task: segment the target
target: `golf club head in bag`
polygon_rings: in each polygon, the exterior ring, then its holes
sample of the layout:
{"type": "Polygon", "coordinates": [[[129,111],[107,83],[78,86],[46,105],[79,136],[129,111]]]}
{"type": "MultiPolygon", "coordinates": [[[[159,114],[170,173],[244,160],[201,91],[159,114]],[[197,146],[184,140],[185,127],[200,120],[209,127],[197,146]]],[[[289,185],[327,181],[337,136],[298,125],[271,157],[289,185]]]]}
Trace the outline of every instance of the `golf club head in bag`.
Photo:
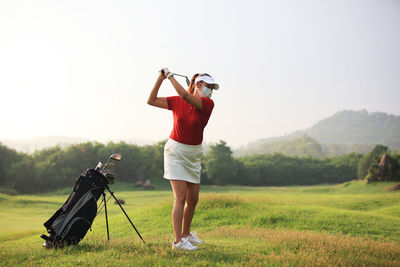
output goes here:
{"type": "Polygon", "coordinates": [[[111,154],[109,158],[105,164],[103,165],[100,161],[99,164],[96,166],[99,166],[101,164],[101,167],[99,168],[101,173],[103,173],[104,170],[108,167],[112,167],[116,164],[110,163],[110,160],[119,161],[123,160],[122,159],[122,158],[121,154],[111,154]]]}
{"type": "Polygon", "coordinates": [[[112,160],[117,161],[121,161],[122,159],[122,158],[121,154],[112,154],[104,165],[100,162],[98,164],[96,168],[96,170],[100,170],[100,172],[107,180],[109,184],[114,184],[115,182],[115,177],[113,173],[108,169],[107,168],[113,167],[116,165],[113,163],[108,161],[112,160]]]}

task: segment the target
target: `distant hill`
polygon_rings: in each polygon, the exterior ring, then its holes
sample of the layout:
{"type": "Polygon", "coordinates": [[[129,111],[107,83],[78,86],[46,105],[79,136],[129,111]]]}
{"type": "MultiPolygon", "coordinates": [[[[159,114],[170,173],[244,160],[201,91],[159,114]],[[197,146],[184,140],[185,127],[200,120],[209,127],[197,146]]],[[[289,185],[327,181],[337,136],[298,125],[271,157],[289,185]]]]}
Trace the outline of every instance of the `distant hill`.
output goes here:
{"type": "MultiPolygon", "coordinates": [[[[46,137],[40,137],[32,139],[22,140],[5,139],[1,139],[0,142],[4,145],[17,151],[27,153],[32,153],[38,150],[45,148],[53,147],[58,145],[63,148],[75,144],[90,142],[94,142],[97,140],[90,140],[92,139],[74,137],[56,136],[50,136],[46,137]]],[[[130,140],[111,140],[115,142],[124,141],[130,144],[144,145],[156,143],[152,140],[140,139],[134,139],[130,140]]]]}
{"type": "MultiPolygon", "coordinates": [[[[365,110],[356,111],[350,110],[345,110],[339,112],[328,118],[318,122],[308,129],[294,132],[285,136],[263,139],[251,143],[236,150],[234,155],[240,155],[262,153],[280,152],[286,154],[285,150],[290,151],[298,150],[297,146],[291,146],[290,140],[297,140],[292,144],[299,144],[303,142],[303,146],[313,143],[312,139],[322,146],[322,154],[325,156],[335,156],[353,151],[364,153],[370,150],[377,144],[387,145],[392,149],[400,150],[400,116],[393,115],[381,112],[369,112],[365,110]]],[[[314,147],[314,154],[316,154],[316,144],[312,144],[314,147]]]]}
{"type": "Polygon", "coordinates": [[[28,153],[32,153],[37,150],[40,150],[44,148],[53,147],[58,145],[62,147],[68,146],[72,144],[76,144],[89,142],[93,140],[82,138],[71,137],[53,136],[47,137],[40,137],[31,139],[21,140],[5,139],[1,139],[0,142],[4,145],[8,147],[16,150],[20,152],[28,153]]]}
{"type": "Polygon", "coordinates": [[[346,110],[339,112],[328,118],[320,121],[310,128],[304,131],[305,134],[315,139],[322,144],[329,144],[333,143],[340,144],[355,144],[368,145],[383,144],[393,148],[400,149],[400,116],[396,116],[381,112],[376,112],[370,113],[365,110],[357,111],[346,110]]]}

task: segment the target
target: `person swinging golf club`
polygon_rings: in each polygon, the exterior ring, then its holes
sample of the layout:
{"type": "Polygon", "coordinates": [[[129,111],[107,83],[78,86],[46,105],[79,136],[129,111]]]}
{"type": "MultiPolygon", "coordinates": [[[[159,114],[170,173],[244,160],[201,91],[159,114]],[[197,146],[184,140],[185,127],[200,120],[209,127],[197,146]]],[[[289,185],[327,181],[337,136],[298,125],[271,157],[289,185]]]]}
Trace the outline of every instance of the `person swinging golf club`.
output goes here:
{"type": "Polygon", "coordinates": [[[147,101],[148,104],[157,107],[172,110],[173,116],[173,129],[164,148],[164,178],[170,180],[171,186],[173,190],[175,199],[172,214],[173,227],[175,239],[172,245],[172,249],[197,250],[199,245],[206,243],[199,239],[195,234],[190,232],[191,223],[194,215],[196,205],[198,201],[200,185],[201,163],[203,133],[204,129],[207,124],[215,104],[211,98],[213,90],[219,89],[219,86],[209,74],[196,74],[192,78],[186,91],[174,77],[175,74],[164,68],[161,71],[147,101]],[[161,85],[165,79],[169,79],[179,96],[162,97],[158,97],[158,92],[161,85]]]}

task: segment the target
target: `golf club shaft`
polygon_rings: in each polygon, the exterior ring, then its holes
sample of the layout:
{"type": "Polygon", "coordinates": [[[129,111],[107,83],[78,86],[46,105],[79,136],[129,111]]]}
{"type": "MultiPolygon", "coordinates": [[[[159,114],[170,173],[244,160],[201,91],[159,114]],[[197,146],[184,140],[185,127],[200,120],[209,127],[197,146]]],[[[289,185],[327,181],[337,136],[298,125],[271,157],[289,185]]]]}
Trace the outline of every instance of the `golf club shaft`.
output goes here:
{"type": "Polygon", "coordinates": [[[182,74],[172,73],[174,75],[187,78],[187,76],[181,75],[182,74]]]}
{"type": "MultiPolygon", "coordinates": [[[[170,74],[178,76],[188,78],[187,76],[175,73],[172,73],[170,74]]],[[[163,69],[162,68],[161,72],[164,76],[165,74],[165,73],[163,69]]]]}
{"type": "Polygon", "coordinates": [[[103,165],[100,171],[100,173],[102,173],[106,167],[106,166],[109,162],[111,158],[109,158],[107,162],[103,165]]]}
{"type": "MultiPolygon", "coordinates": [[[[190,85],[190,81],[188,77],[187,76],[175,73],[170,73],[173,75],[174,75],[186,78],[186,82],[189,87],[190,85]]],[[[162,68],[161,73],[164,75],[166,75],[163,69],[162,68]]]]}

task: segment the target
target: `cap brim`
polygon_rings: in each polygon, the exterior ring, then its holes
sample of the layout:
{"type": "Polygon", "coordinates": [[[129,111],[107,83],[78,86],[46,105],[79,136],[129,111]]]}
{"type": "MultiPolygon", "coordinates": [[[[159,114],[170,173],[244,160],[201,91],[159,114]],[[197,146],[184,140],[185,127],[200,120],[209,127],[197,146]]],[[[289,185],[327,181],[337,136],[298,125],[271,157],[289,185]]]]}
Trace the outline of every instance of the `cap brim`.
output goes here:
{"type": "Polygon", "coordinates": [[[218,90],[219,89],[219,85],[215,83],[216,84],[209,84],[209,88],[214,90],[218,90]]]}
{"type": "Polygon", "coordinates": [[[197,81],[195,82],[202,81],[208,84],[208,87],[211,89],[217,90],[219,89],[219,85],[216,83],[215,83],[214,79],[210,76],[202,76],[198,77],[195,81],[197,81]]]}

